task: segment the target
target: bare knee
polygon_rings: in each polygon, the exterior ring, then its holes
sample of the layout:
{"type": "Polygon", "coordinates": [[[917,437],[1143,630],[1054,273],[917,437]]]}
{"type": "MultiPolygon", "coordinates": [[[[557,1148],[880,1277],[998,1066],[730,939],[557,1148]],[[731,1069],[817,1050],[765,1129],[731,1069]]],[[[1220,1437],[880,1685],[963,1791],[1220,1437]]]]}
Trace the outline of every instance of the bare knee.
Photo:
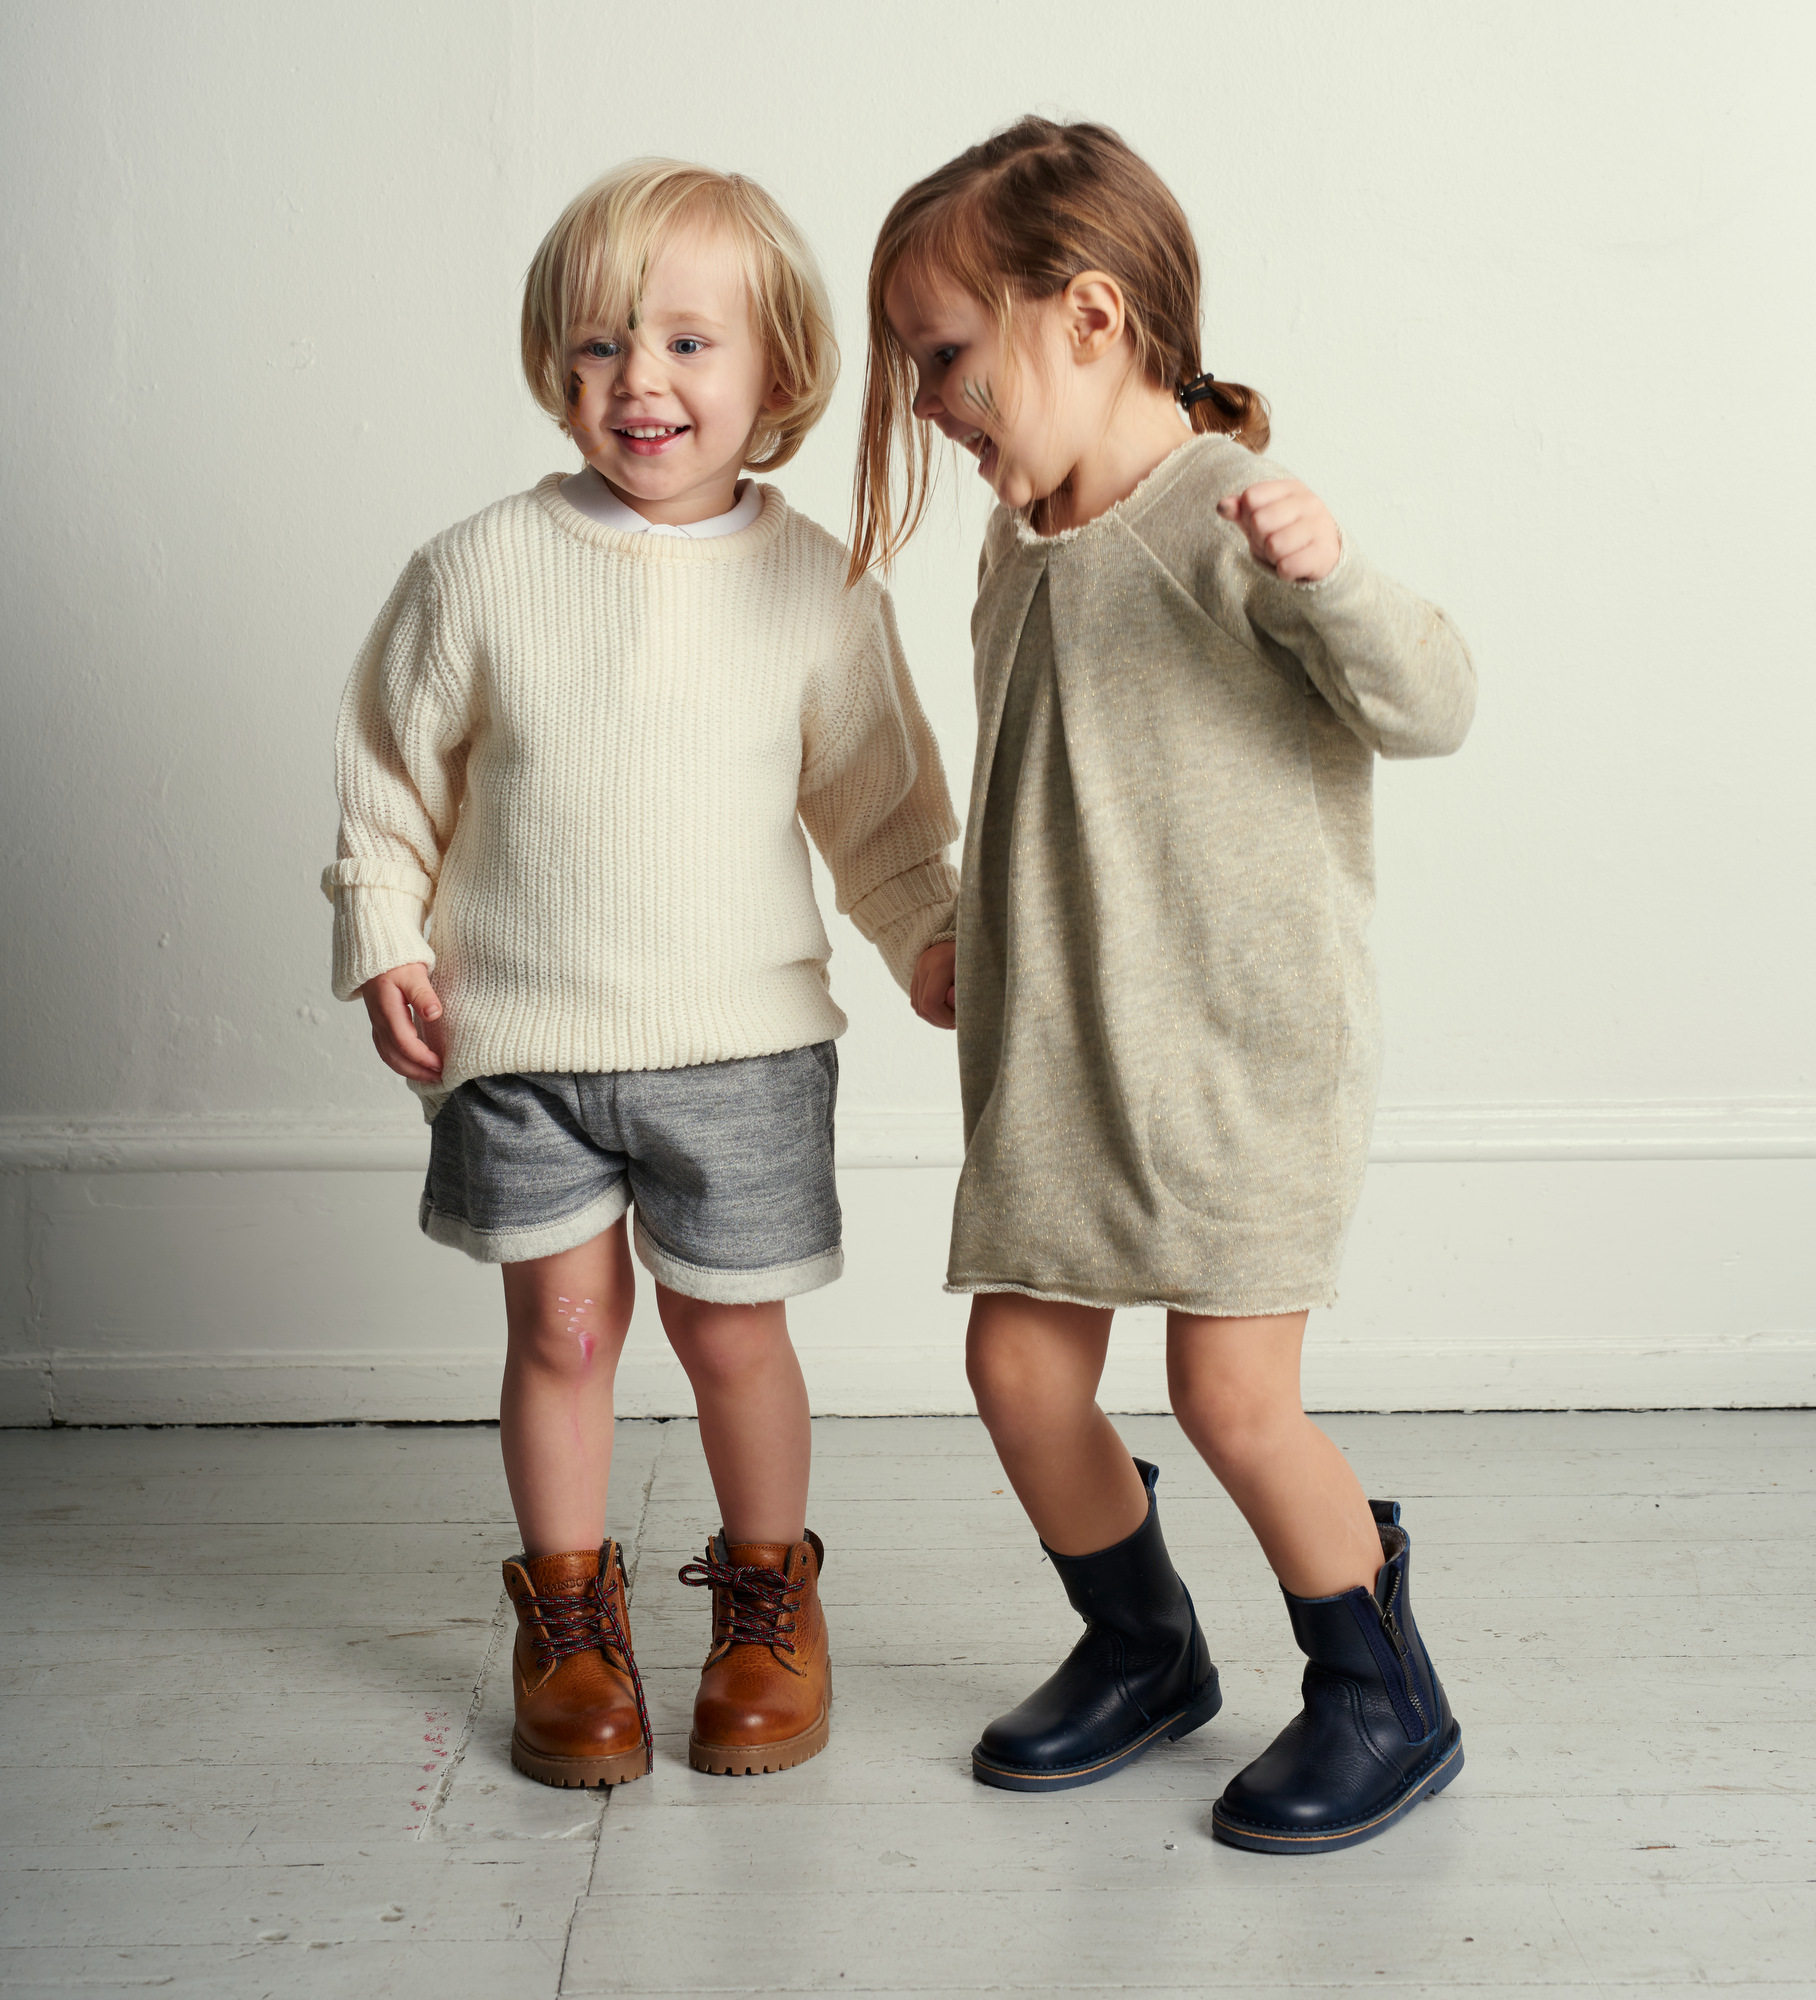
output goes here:
{"type": "Polygon", "coordinates": [[[986,1429],[994,1431],[1016,1407],[1020,1391],[1028,1379],[1028,1357],[1017,1342],[987,1336],[974,1328],[964,1347],[964,1375],[972,1387],[972,1396],[986,1429]]]}
{"type": "Polygon", "coordinates": [[[1047,1436],[1066,1423],[1076,1401],[1064,1370],[1056,1370],[1052,1345],[1034,1329],[1014,1321],[974,1323],[967,1340],[966,1372],[981,1420],[998,1443],[1024,1436],[1047,1436]]]}
{"type": "Polygon", "coordinates": [[[658,1292],[659,1311],[669,1340],[697,1391],[729,1393],[773,1367],[781,1350],[791,1351],[784,1307],[780,1302],[734,1305],[697,1300],[663,1287],[658,1292]]]}
{"type": "Polygon", "coordinates": [[[1284,1435],[1307,1422],[1297,1398],[1281,1396],[1276,1385],[1235,1375],[1184,1377],[1173,1371],[1171,1384],[1173,1407],[1181,1427],[1221,1481],[1239,1480],[1278,1454],[1284,1435]]]}
{"type": "Polygon", "coordinates": [[[509,1357],[516,1366],[577,1385],[614,1370],[627,1332],[627,1320],[623,1324],[589,1312],[566,1319],[540,1314],[526,1321],[514,1320],[509,1329],[509,1357]]]}
{"type": "Polygon", "coordinates": [[[610,1295],[601,1300],[578,1290],[572,1296],[524,1291],[514,1298],[507,1288],[508,1351],[512,1365],[577,1385],[614,1370],[628,1331],[632,1302],[610,1295]]]}

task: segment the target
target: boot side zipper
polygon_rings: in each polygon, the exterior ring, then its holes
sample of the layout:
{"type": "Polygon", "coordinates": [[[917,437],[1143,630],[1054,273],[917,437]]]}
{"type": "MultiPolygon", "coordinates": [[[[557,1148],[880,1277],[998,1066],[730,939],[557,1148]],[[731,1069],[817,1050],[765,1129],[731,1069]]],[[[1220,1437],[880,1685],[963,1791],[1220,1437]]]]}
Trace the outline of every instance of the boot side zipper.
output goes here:
{"type": "Polygon", "coordinates": [[[1393,1604],[1399,1592],[1400,1576],[1395,1572],[1391,1579],[1387,1603],[1381,1607],[1381,1622],[1399,1664],[1408,1699],[1425,1732],[1429,1733],[1431,1725],[1411,1671],[1409,1646],[1394,1614],[1393,1604]]]}

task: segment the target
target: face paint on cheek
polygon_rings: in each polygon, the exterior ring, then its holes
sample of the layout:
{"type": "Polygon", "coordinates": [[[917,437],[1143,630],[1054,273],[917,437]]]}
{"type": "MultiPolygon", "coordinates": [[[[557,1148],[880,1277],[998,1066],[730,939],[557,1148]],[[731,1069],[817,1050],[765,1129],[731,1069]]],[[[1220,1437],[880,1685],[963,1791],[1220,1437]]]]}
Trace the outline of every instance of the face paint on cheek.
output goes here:
{"type": "Polygon", "coordinates": [[[585,409],[586,383],[576,369],[570,372],[565,392],[568,417],[568,431],[584,457],[591,458],[599,449],[603,441],[603,432],[585,409]]]}
{"type": "Polygon", "coordinates": [[[962,383],[961,401],[972,407],[988,422],[1001,424],[1001,412],[997,404],[992,385],[987,378],[980,382],[967,377],[962,383]]]}

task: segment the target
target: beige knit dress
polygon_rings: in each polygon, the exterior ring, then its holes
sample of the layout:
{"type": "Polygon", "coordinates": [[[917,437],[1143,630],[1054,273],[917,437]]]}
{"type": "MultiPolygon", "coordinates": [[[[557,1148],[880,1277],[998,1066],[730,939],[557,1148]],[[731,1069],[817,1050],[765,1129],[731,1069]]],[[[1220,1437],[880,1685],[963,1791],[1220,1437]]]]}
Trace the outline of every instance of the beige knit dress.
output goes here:
{"type": "Polygon", "coordinates": [[[1284,1312],[1329,1303],[1364,1166],[1381,1056],[1374,978],[1364,935],[1373,902],[1371,787],[1374,758],[1446,754],[1463,741],[1474,707],[1470,656],[1442,613],[1370,569],[1351,547],[1320,583],[1291,585],[1252,559],[1241,530],[1216,516],[1217,500],[1282,472],[1229,439],[1207,436],[1182,445],[1127,500],[1081,529],[1043,539],[1001,508],[988,529],[973,627],[979,735],[958,910],[958,1033],[967,1151],[956,1200],[948,1289],[1009,1290],[1104,1307],[1154,1303],[1223,1316],[1284,1312]]]}

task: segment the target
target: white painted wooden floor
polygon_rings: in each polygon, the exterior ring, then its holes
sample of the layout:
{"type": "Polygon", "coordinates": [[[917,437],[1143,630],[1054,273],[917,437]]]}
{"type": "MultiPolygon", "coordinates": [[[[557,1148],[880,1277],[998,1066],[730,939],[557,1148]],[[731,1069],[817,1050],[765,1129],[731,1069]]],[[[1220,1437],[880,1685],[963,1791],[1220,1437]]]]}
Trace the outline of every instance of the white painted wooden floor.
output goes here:
{"type": "Polygon", "coordinates": [[[1418,1612],[1466,1732],[1465,1775],[1383,1841],[1317,1861],[1248,1856],[1209,1842],[1209,1802],[1292,1712],[1299,1668],[1271,1580],[1229,1506],[1165,1418],[1122,1419],[1130,1446],[1161,1462],[1164,1521],[1225,1675],[1226,1709],[1209,1728],[1094,1789],[1035,1800],[976,1787],[966,1757],[977,1727],[1047,1671],[1077,1630],[974,1421],[918,1419],[821,1422],[812,1520],[825,1539],[836,1695],[831,1749],[799,1771],[761,1779],[701,1778],[685,1767],[685,1735],[706,1607],[673,1576],[716,1523],[695,1435],[685,1422],[622,1425],[612,1524],[632,1553],[634,1625],[659,1737],[655,1775],[610,1797],[551,1792],[511,1773],[497,1562],[514,1546],[493,1432],[477,1428],[0,1432],[0,1785],[0,1992],[21,1995],[573,1996],[721,1992],[1285,1994],[1730,1996],[1816,1994],[1816,1623],[1811,1586],[1816,1413],[1366,1417],[1328,1420],[1372,1492],[1406,1501],[1418,1612]]]}

